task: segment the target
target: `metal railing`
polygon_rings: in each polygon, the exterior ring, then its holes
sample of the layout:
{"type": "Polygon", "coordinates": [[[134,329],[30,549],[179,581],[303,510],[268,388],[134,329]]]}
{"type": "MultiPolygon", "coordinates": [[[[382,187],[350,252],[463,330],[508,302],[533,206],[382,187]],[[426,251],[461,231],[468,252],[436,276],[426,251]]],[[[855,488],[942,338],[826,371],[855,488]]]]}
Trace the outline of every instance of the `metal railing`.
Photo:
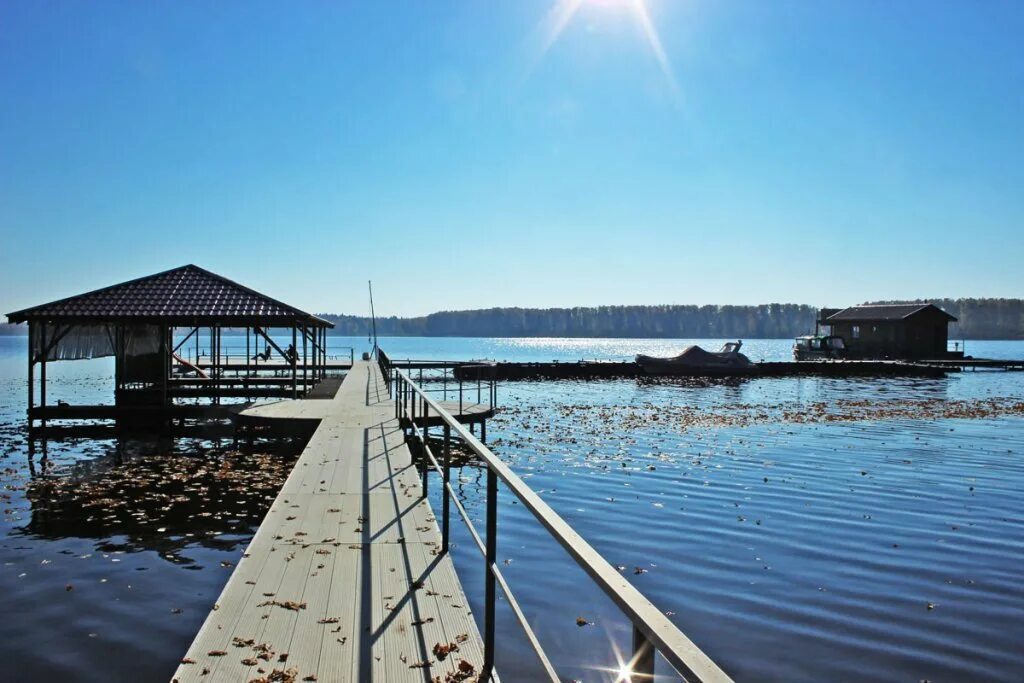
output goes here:
{"type": "Polygon", "coordinates": [[[485,378],[479,372],[474,379],[468,380],[455,371],[460,367],[475,366],[479,363],[455,361],[392,359],[381,349],[377,349],[377,358],[383,375],[390,381],[393,368],[403,369],[415,380],[423,391],[440,397],[440,401],[448,401],[451,395],[453,407],[457,396],[458,406],[458,415],[463,414],[465,406],[471,405],[475,396],[475,405],[486,405],[489,412],[497,408],[497,383],[493,376],[485,378]]]}
{"type": "Polygon", "coordinates": [[[497,508],[499,480],[523,504],[632,623],[632,656],[628,664],[631,681],[653,681],[656,651],[687,681],[725,683],[732,679],[708,657],[589,544],[483,443],[412,379],[409,373],[393,364],[381,351],[377,357],[390,394],[394,398],[396,417],[410,425],[412,436],[418,443],[429,467],[424,467],[422,477],[423,497],[428,495],[428,475],[431,468],[442,478],[442,552],[449,552],[450,510],[455,507],[485,560],[484,663],[480,681],[491,681],[494,673],[496,610],[496,588],[500,587],[521,628],[550,680],[557,683],[560,679],[497,565],[497,508]],[[451,483],[451,444],[454,435],[487,467],[485,536],[481,538],[451,483]],[[429,445],[430,416],[439,417],[443,430],[443,450],[440,463],[429,445]]]}
{"type": "MultiPolygon", "coordinates": [[[[232,359],[243,362],[254,357],[254,355],[262,351],[262,349],[254,347],[248,349],[243,345],[232,345],[224,344],[221,349],[220,358],[224,363],[230,363],[232,359]]],[[[347,359],[350,365],[354,362],[355,354],[354,346],[331,346],[325,357],[327,361],[343,361],[347,359]]],[[[209,348],[199,345],[186,347],[190,354],[195,360],[196,364],[209,362],[212,356],[209,348]]]]}

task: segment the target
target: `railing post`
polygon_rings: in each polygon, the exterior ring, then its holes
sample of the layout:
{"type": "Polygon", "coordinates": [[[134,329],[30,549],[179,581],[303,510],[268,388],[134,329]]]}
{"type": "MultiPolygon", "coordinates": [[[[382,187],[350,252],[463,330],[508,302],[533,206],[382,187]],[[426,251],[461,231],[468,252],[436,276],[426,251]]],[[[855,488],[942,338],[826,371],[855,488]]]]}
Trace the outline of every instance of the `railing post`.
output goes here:
{"type": "Polygon", "coordinates": [[[496,561],[497,505],[497,474],[488,466],[487,480],[486,521],[486,554],[484,640],[484,662],[480,682],[491,682],[494,668],[496,613],[496,581],[493,571],[496,561]]]}
{"type": "Polygon", "coordinates": [[[422,494],[425,499],[428,494],[428,489],[430,461],[427,455],[429,436],[429,425],[428,421],[429,413],[429,406],[424,395],[423,400],[423,422],[422,437],[423,459],[422,488],[422,494]]]}
{"type": "Polygon", "coordinates": [[[450,454],[451,432],[450,424],[445,423],[444,428],[443,463],[443,487],[442,510],[442,552],[447,554],[449,546],[450,520],[450,492],[448,487],[450,480],[450,454]]]}
{"type": "Polygon", "coordinates": [[[632,665],[632,681],[654,681],[655,652],[651,643],[635,624],[633,630],[632,644],[633,648],[632,665]]]}

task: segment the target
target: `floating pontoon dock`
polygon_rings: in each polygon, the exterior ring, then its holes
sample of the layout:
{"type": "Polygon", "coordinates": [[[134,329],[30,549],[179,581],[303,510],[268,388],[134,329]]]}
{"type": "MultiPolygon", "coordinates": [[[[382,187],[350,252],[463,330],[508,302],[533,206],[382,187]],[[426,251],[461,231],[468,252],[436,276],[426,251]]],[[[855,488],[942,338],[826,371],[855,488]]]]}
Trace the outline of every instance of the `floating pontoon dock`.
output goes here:
{"type": "MultiPolygon", "coordinates": [[[[707,368],[694,368],[689,371],[679,367],[673,370],[672,376],[707,378],[740,377],[744,378],[816,376],[831,377],[940,377],[960,369],[960,364],[940,365],[930,362],[876,361],[782,361],[778,362],[755,362],[751,369],[707,368]]],[[[455,368],[454,375],[457,379],[468,381],[484,378],[492,380],[592,379],[609,378],[651,377],[656,376],[645,372],[635,361],[552,361],[548,362],[509,362],[462,364],[455,368]]]]}

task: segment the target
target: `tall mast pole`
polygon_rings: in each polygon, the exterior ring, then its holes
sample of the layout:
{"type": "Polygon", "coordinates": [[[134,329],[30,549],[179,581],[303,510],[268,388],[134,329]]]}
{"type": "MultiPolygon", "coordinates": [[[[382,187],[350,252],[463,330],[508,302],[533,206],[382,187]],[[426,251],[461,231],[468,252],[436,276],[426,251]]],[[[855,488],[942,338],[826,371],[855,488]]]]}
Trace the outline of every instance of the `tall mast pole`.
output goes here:
{"type": "Polygon", "coordinates": [[[369,293],[371,312],[371,317],[373,349],[373,354],[375,357],[377,350],[377,334],[373,299],[372,288],[372,281],[368,281],[369,293]]]}

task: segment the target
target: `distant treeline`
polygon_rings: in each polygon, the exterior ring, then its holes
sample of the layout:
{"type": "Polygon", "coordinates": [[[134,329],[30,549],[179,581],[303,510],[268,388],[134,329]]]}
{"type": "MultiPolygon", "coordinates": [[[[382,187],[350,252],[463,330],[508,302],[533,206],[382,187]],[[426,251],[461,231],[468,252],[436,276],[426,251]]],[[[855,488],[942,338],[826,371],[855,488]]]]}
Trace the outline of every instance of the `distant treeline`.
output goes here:
{"type": "Polygon", "coordinates": [[[994,298],[963,298],[961,299],[928,299],[881,301],[872,303],[932,303],[957,318],[958,322],[950,326],[949,334],[951,339],[1024,339],[1024,299],[994,298]]]}
{"type": "MultiPolygon", "coordinates": [[[[608,306],[588,308],[562,308],[544,309],[502,308],[462,311],[447,311],[414,318],[377,318],[378,336],[546,337],[709,338],[775,338],[813,331],[816,309],[807,305],[785,304],[768,304],[757,306],[608,306]]],[[[337,325],[332,334],[356,336],[367,334],[371,322],[366,317],[322,314],[337,325]]]]}
{"type": "MultiPolygon", "coordinates": [[[[702,338],[785,338],[813,332],[818,309],[807,305],[787,304],[763,304],[754,306],[614,306],[542,309],[508,308],[440,312],[420,317],[406,318],[390,317],[377,319],[378,336],[549,337],[702,338]]],[[[960,320],[950,328],[950,339],[1024,339],[1024,299],[936,299],[931,301],[960,320]]],[[[359,316],[319,314],[337,325],[331,334],[353,336],[368,335],[371,319],[359,316]]]]}
{"type": "MultiPolygon", "coordinates": [[[[755,306],[614,306],[540,309],[506,308],[441,312],[414,318],[385,317],[377,320],[378,336],[551,337],[702,338],[785,338],[813,332],[817,309],[808,305],[786,304],[764,304],[755,306]]],[[[930,301],[958,318],[960,322],[950,327],[950,339],[1024,339],[1024,299],[935,299],[930,301]]],[[[336,324],[331,335],[362,336],[369,334],[371,320],[367,317],[329,314],[319,314],[336,324]]],[[[26,334],[25,325],[0,324],[0,334],[26,334]]],[[[906,303],[901,300],[876,303],[906,303]]]]}

